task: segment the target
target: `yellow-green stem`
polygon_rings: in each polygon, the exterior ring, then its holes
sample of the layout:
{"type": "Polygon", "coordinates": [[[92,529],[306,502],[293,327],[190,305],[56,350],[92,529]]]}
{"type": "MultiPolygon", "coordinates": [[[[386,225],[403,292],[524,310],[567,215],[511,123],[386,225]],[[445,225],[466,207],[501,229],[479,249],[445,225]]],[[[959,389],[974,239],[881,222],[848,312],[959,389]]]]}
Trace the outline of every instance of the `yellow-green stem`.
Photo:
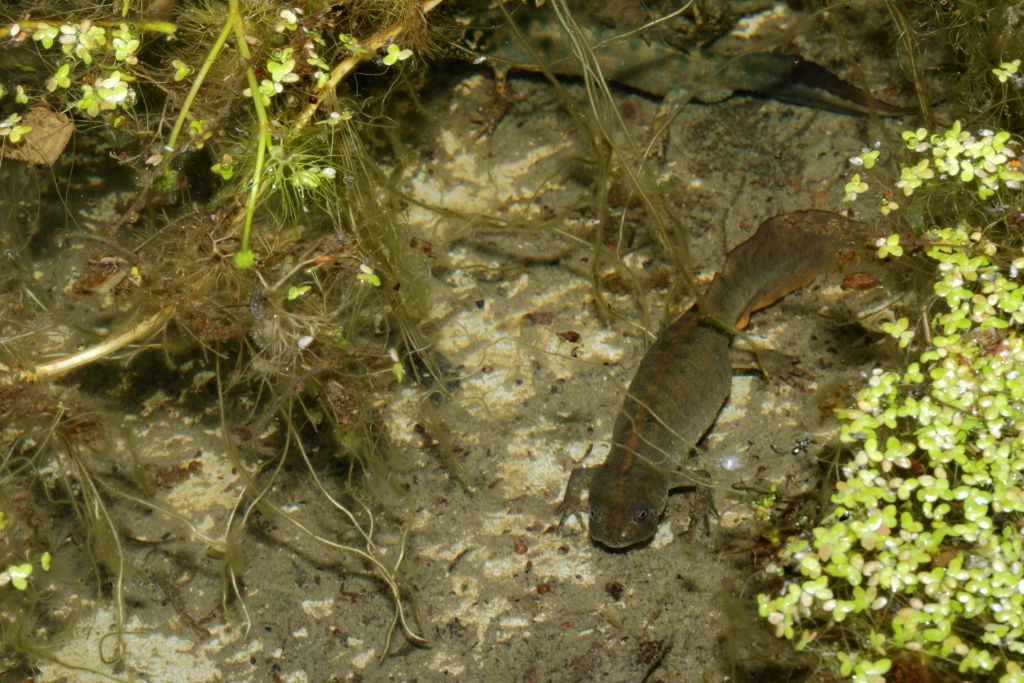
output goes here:
{"type": "MultiPolygon", "coordinates": [[[[126,25],[133,29],[143,32],[154,32],[164,34],[169,38],[173,37],[177,30],[177,25],[172,22],[157,20],[131,21],[94,19],[89,22],[94,26],[118,28],[122,25],[126,25]]],[[[40,30],[49,26],[65,24],[65,20],[55,19],[25,19],[12,24],[0,24],[0,34],[7,35],[12,35],[16,34],[15,27],[28,31],[40,30]]]]}
{"type": "Polygon", "coordinates": [[[269,133],[267,116],[257,80],[249,62],[251,57],[245,37],[242,18],[238,10],[238,0],[230,0],[230,13],[239,53],[246,62],[246,76],[254,107],[257,115],[258,133],[257,151],[246,209],[240,249],[235,255],[233,264],[240,269],[248,269],[254,266],[255,256],[249,245],[252,223],[259,196],[269,133]]]}
{"type": "Polygon", "coordinates": [[[167,143],[166,148],[170,151],[174,151],[178,137],[193,103],[205,79],[225,44],[236,22],[236,13],[230,12],[222,29],[198,73],[179,113],[167,143]]]}

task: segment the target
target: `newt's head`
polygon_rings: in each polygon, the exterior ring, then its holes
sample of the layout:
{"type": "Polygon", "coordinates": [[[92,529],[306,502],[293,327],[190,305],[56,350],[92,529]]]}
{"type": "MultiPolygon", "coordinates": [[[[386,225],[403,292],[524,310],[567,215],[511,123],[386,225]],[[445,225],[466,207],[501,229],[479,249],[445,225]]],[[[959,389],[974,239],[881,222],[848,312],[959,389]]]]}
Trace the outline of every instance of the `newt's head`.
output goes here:
{"type": "Polygon", "coordinates": [[[667,476],[657,469],[634,462],[628,473],[620,472],[618,477],[595,476],[590,486],[589,499],[589,533],[593,540],[610,549],[623,549],[649,540],[654,534],[666,505],[669,486],[667,476]]]}

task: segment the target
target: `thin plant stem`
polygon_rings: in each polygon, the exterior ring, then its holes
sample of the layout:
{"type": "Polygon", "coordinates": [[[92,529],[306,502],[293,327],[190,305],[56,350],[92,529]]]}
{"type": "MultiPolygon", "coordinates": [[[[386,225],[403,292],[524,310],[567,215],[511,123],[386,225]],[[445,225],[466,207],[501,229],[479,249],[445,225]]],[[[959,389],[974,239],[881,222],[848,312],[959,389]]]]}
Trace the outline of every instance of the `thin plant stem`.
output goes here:
{"type": "Polygon", "coordinates": [[[251,250],[249,244],[253,219],[261,188],[266,152],[268,147],[269,123],[257,80],[250,64],[251,57],[244,31],[243,21],[238,8],[238,0],[230,0],[230,10],[233,20],[230,22],[236,37],[237,48],[241,56],[246,62],[246,77],[257,118],[258,132],[257,151],[245,214],[240,248],[234,257],[234,265],[241,270],[251,269],[255,264],[255,255],[251,250]]]}
{"type": "Polygon", "coordinates": [[[209,72],[226,43],[228,37],[232,32],[236,19],[236,13],[230,12],[220,33],[199,70],[187,95],[173,127],[165,148],[169,151],[174,151],[178,137],[193,103],[209,72]]]}
{"type": "MultiPolygon", "coordinates": [[[[404,557],[406,538],[404,534],[398,558],[394,568],[388,566],[367,533],[349,511],[342,509],[349,513],[349,519],[367,544],[366,551],[357,547],[335,542],[321,535],[276,505],[267,502],[267,510],[311,539],[329,548],[363,559],[373,567],[375,575],[384,583],[391,595],[395,610],[395,614],[387,636],[384,654],[388,651],[396,624],[400,625],[408,640],[420,646],[426,645],[428,641],[414,631],[407,617],[403,603],[403,592],[396,575],[398,565],[404,557]]],[[[217,379],[219,409],[226,454],[241,478],[246,491],[251,495],[263,496],[270,486],[261,487],[255,479],[256,470],[251,472],[242,462],[240,455],[229,437],[223,389],[220,379],[220,364],[217,358],[215,362],[217,379]]],[[[312,467],[300,445],[298,445],[308,468],[312,471],[312,467]]],[[[316,482],[321,491],[326,493],[317,477],[316,482]]],[[[329,497],[333,504],[334,499],[329,497]]]]}

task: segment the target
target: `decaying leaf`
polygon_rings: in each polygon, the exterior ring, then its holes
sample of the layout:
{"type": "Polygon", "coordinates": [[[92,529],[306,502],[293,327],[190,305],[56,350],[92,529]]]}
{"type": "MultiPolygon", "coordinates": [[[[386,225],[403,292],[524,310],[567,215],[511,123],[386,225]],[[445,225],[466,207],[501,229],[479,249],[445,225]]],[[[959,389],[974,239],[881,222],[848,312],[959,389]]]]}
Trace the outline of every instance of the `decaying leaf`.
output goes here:
{"type": "Polygon", "coordinates": [[[2,155],[4,159],[16,160],[43,165],[51,165],[57,160],[70,139],[74,129],[72,121],[62,113],[54,111],[41,104],[29,110],[22,121],[23,125],[30,126],[31,130],[23,136],[22,140],[15,144],[9,143],[3,146],[2,155]]]}

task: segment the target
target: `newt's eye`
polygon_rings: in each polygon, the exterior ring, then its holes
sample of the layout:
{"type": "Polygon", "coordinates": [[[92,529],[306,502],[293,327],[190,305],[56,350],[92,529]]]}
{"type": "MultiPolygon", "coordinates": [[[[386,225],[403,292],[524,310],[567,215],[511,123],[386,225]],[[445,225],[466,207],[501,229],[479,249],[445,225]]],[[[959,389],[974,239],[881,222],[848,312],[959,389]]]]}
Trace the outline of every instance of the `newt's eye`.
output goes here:
{"type": "Polygon", "coordinates": [[[636,523],[643,524],[649,519],[650,515],[650,509],[646,507],[642,507],[644,508],[639,508],[634,511],[633,518],[636,523]]]}
{"type": "Polygon", "coordinates": [[[589,519],[592,524],[598,523],[600,519],[600,514],[598,509],[595,505],[590,505],[588,512],[589,519]]]}

